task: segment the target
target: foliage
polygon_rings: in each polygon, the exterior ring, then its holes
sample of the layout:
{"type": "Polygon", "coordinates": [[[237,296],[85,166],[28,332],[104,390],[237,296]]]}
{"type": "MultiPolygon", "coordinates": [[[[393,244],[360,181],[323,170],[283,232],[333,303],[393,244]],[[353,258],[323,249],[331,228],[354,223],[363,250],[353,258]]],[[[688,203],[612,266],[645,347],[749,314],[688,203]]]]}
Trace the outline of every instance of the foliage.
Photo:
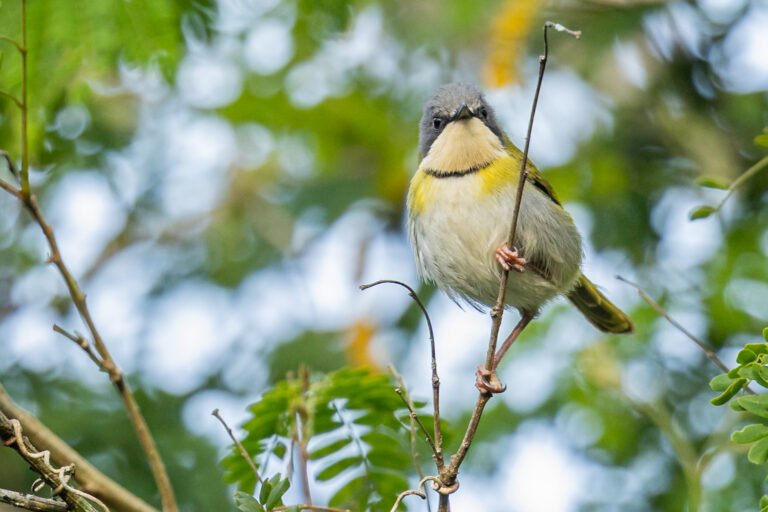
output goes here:
{"type": "MultiPolygon", "coordinates": [[[[258,498],[238,490],[235,494],[235,504],[240,511],[244,512],[267,512],[278,506],[283,506],[282,498],[289,488],[290,484],[288,478],[284,478],[278,473],[268,480],[263,481],[260,486],[258,498]]],[[[287,508],[287,512],[297,512],[299,508],[287,508]]]]}
{"type": "MultiPolygon", "coordinates": [[[[748,343],[739,352],[737,358],[738,365],[726,373],[714,377],[710,382],[710,388],[722,393],[710,401],[715,405],[722,405],[730,402],[730,408],[740,412],[746,412],[761,419],[761,423],[751,423],[732,433],[731,440],[738,444],[751,444],[748,454],[748,459],[752,464],[763,465],[768,465],[768,425],[764,424],[768,417],[768,394],[747,394],[733,399],[741,390],[748,389],[749,383],[754,383],[768,390],[768,326],[763,331],[764,343],[748,343]]],[[[760,501],[760,512],[768,512],[768,495],[764,495],[760,501]]]]}
{"type": "MultiPolygon", "coordinates": [[[[281,381],[262,395],[260,399],[249,407],[251,418],[242,426],[246,433],[241,443],[263,471],[270,466],[270,457],[287,458],[290,467],[296,450],[318,468],[313,477],[313,481],[334,483],[337,488],[329,500],[329,506],[348,508],[352,510],[380,510],[391,505],[397,495],[408,487],[409,468],[412,464],[407,445],[407,427],[403,426],[402,415],[407,414],[388,377],[361,369],[344,369],[310,380],[308,376],[281,381]]],[[[223,461],[228,482],[237,484],[239,489],[251,492],[256,484],[255,476],[238,451],[234,449],[223,461]]],[[[285,494],[289,481],[281,479],[268,483],[273,490],[265,490],[266,482],[261,486],[259,502],[268,510],[276,503],[274,496],[285,494]]]]}

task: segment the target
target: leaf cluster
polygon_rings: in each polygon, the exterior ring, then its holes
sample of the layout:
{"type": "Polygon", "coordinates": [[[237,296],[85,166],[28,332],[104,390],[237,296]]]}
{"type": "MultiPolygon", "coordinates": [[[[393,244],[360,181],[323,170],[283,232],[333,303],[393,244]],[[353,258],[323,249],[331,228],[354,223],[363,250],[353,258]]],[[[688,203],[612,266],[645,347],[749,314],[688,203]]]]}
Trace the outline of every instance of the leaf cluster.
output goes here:
{"type": "Polygon", "coordinates": [[[315,470],[309,481],[334,483],[338,485],[329,500],[329,506],[363,511],[380,509],[379,504],[391,504],[398,493],[408,488],[408,473],[412,463],[407,442],[409,431],[403,422],[408,413],[387,376],[373,373],[366,369],[343,369],[311,380],[308,375],[288,378],[263,394],[260,399],[249,407],[250,417],[242,427],[246,433],[241,442],[261,472],[267,471],[270,458],[284,459],[288,466],[285,479],[277,475],[262,484],[258,498],[245,498],[256,489],[256,477],[247,463],[235,449],[222,462],[226,471],[225,480],[238,486],[241,492],[236,496],[241,510],[272,510],[289,487],[293,469],[294,451],[307,458],[310,470],[315,470]]]}
{"type": "MultiPolygon", "coordinates": [[[[768,420],[768,394],[747,394],[733,399],[742,389],[746,389],[751,382],[768,389],[768,326],[762,331],[765,342],[757,343],[747,343],[737,356],[738,366],[723,374],[714,377],[709,384],[714,391],[720,391],[719,395],[710,401],[715,405],[721,405],[728,403],[731,408],[737,411],[750,413],[758,417],[763,421],[768,420]]],[[[738,444],[752,444],[748,452],[748,460],[754,464],[763,465],[768,464],[768,426],[762,422],[749,424],[731,435],[731,440],[738,444]]],[[[762,496],[760,503],[760,512],[768,512],[768,496],[762,496]]]]}

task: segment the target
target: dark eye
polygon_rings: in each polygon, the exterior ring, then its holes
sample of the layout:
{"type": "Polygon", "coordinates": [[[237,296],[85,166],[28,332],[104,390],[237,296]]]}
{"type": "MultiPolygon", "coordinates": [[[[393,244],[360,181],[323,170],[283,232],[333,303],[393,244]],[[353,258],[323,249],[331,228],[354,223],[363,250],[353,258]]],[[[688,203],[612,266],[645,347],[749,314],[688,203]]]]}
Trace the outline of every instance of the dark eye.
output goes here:
{"type": "Polygon", "coordinates": [[[437,117],[435,117],[432,122],[435,129],[439,129],[441,128],[443,124],[443,120],[441,118],[437,117]]]}
{"type": "Polygon", "coordinates": [[[488,115],[487,109],[484,107],[482,107],[480,111],[480,115],[485,119],[487,119],[488,115]]]}

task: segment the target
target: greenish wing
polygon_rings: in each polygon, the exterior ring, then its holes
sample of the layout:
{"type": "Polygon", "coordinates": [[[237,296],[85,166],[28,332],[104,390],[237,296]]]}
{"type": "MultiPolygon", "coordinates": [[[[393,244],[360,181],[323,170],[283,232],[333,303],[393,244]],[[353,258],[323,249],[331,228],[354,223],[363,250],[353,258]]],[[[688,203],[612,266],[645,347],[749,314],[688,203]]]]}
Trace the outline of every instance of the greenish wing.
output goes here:
{"type": "MultiPolygon", "coordinates": [[[[552,186],[529,159],[527,166],[528,170],[527,179],[529,183],[537,188],[558,205],[562,206],[552,186]]],[[[523,154],[506,136],[504,136],[505,146],[505,150],[518,162],[522,160],[523,154]]]]}

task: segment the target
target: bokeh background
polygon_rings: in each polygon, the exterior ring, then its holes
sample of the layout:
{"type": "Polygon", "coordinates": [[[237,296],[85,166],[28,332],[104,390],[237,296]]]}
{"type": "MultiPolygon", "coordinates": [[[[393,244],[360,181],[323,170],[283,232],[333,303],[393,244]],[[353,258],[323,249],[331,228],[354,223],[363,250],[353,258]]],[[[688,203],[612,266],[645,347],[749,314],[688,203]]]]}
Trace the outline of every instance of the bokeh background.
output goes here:
{"type": "MultiPolygon", "coordinates": [[[[730,365],[740,344],[757,339],[768,318],[768,177],[758,174],[714,217],[690,222],[691,209],[718,201],[725,193],[694,184],[702,175],[728,183],[766,153],[752,142],[768,123],[768,2],[761,0],[650,1],[646,0],[538,1],[275,0],[29,2],[31,159],[33,186],[58,236],[63,255],[82,282],[97,323],[119,364],[130,376],[164,456],[184,511],[231,510],[231,497],[218,463],[229,442],[210,412],[216,407],[235,426],[258,394],[302,363],[317,372],[358,365],[398,367],[417,398],[430,395],[426,326],[406,295],[396,288],[360,292],[356,285],[383,278],[419,283],[404,233],[404,195],[417,161],[417,125],[422,102],[439,85],[453,80],[481,84],[513,141],[522,146],[535,81],[543,20],[551,19],[585,32],[579,41],[554,33],[530,152],[574,217],[586,241],[585,272],[634,317],[637,333],[621,338],[598,333],[563,300],[549,306],[510,353],[500,375],[510,389],[492,401],[462,474],[454,509],[498,511],[682,511],[696,495],[705,511],[755,510],[765,474],[727,439],[741,419],[735,412],[710,405],[707,382],[718,371],[690,341],[658,317],[616,273],[640,283],[691,331],[711,343],[730,365]]],[[[148,500],[157,500],[151,478],[124,412],[109,382],[76,347],[51,331],[52,323],[83,331],[57,272],[44,264],[47,252],[42,235],[11,197],[0,194],[0,381],[14,397],[112,477],[148,500]]],[[[433,288],[419,285],[435,323],[445,414],[456,430],[462,430],[475,397],[473,369],[483,359],[490,321],[483,313],[461,309],[433,288]]],[[[0,450],[0,488],[27,489],[34,477],[11,450],[0,450]]],[[[0,147],[19,157],[19,113],[4,98],[0,103],[0,147]]],[[[19,61],[10,45],[2,46],[1,89],[19,93],[19,61]]],[[[19,37],[19,1],[0,3],[0,34],[19,37]]],[[[417,499],[408,510],[425,510],[417,499]]]]}

